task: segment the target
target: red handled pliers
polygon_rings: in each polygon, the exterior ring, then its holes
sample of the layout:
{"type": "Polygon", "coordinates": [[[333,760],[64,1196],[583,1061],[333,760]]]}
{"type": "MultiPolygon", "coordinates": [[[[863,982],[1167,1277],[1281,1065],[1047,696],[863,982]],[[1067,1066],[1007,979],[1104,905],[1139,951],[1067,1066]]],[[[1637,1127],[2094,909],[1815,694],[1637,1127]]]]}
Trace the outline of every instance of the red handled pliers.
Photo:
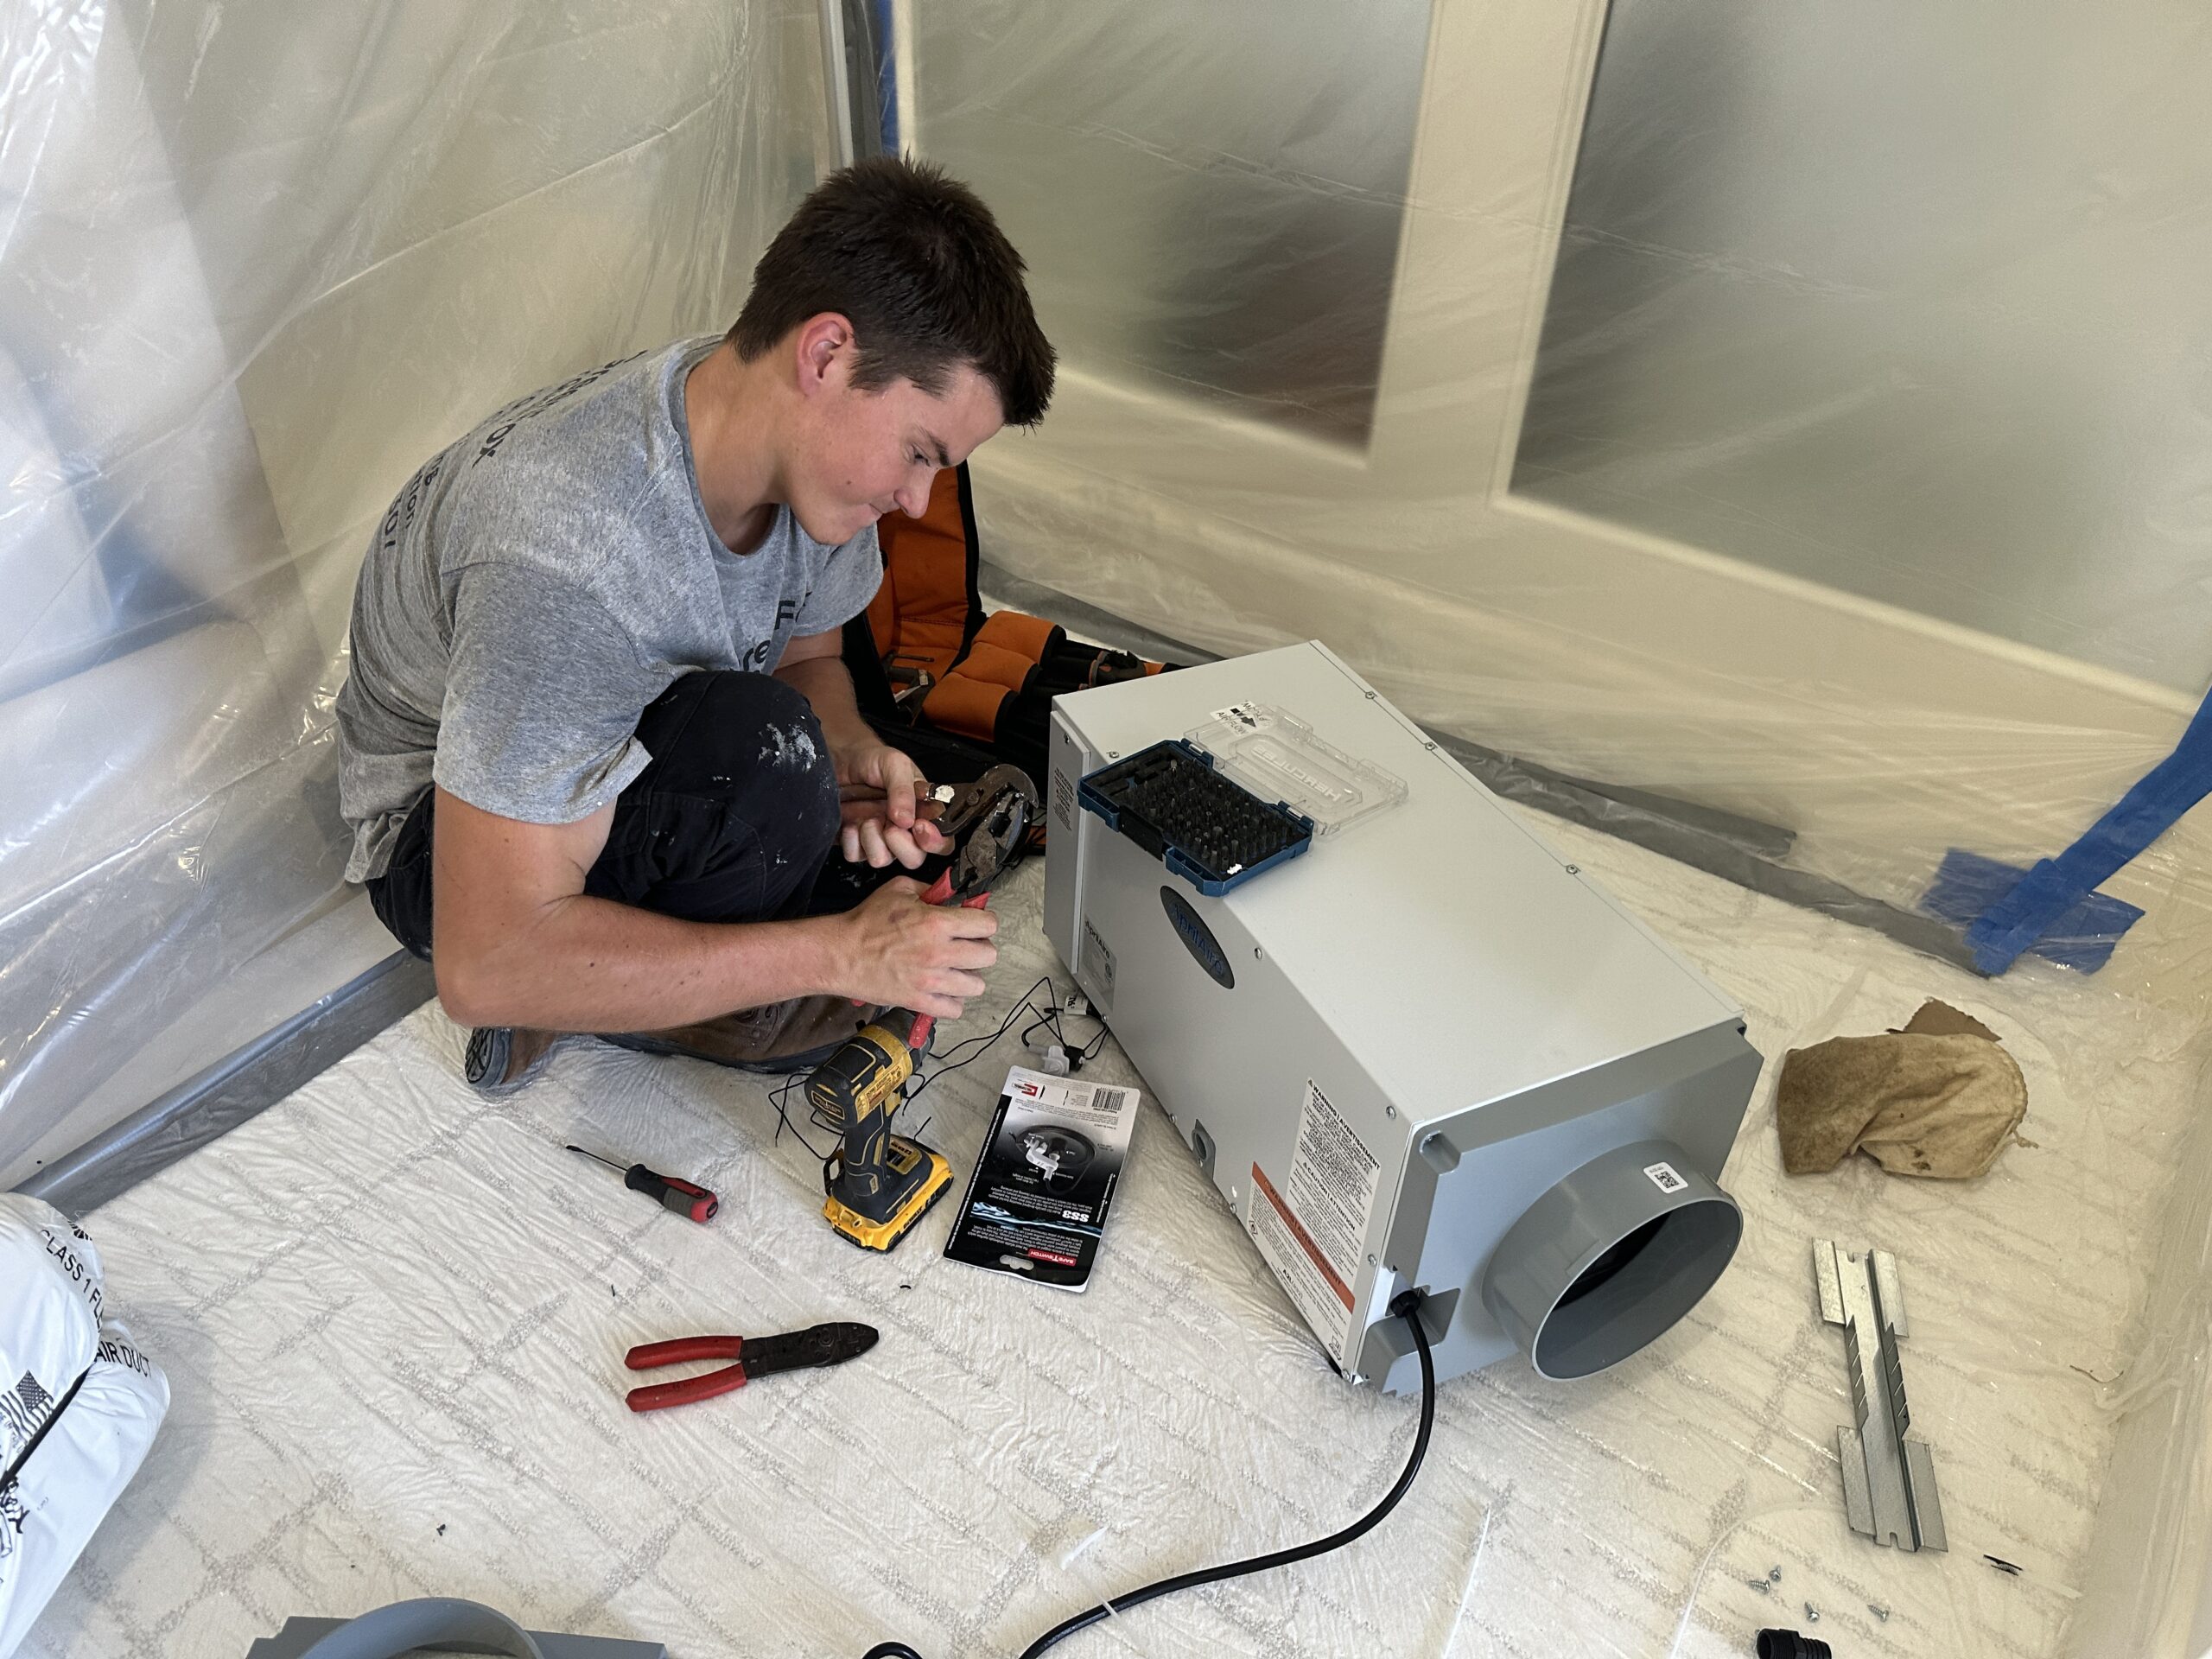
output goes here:
{"type": "Polygon", "coordinates": [[[873,1327],[853,1321],[821,1324],[804,1331],[764,1338],[744,1338],[734,1336],[702,1336],[668,1340],[632,1348],[626,1354],[625,1364],[634,1371],[709,1359],[734,1360],[738,1363],[690,1378],[631,1389],[626,1402],[632,1412],[645,1412],[693,1402],[737,1389],[753,1377],[795,1370],[836,1364],[856,1357],[875,1345],[880,1333],[873,1327]]]}

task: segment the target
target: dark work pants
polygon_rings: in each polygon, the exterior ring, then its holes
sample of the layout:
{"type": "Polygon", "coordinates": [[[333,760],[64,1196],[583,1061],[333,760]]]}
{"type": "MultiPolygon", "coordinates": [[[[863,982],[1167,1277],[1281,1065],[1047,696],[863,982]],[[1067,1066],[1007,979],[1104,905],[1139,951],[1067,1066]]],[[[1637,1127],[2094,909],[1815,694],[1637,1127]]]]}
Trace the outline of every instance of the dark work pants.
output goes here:
{"type": "MultiPolygon", "coordinates": [[[[687,920],[741,921],[783,918],[851,905],[861,893],[838,873],[817,884],[835,854],[840,820],[838,788],[822,728],[803,694],[769,674],[700,671],[684,676],[645,709],[636,731],[652,761],[619,796],[607,844],[586,878],[586,893],[687,920]]],[[[431,947],[434,793],[426,793],[404,823],[386,874],[366,883],[374,912],[407,950],[428,960],[431,947]]]]}

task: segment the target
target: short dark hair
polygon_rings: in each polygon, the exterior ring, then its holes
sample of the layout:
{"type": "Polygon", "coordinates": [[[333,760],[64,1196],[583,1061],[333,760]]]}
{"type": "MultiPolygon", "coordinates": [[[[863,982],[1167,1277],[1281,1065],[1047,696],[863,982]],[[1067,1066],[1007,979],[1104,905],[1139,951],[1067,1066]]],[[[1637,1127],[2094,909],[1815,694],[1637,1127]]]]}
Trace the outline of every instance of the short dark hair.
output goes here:
{"type": "Polygon", "coordinates": [[[852,321],[857,352],[852,384],[874,391],[902,376],[932,395],[943,391],[950,370],[969,365],[995,386],[1006,424],[1031,427],[1041,418],[1052,394],[1055,354],[1035,318],[1023,280],[1025,264],[974,191],[931,164],[886,156],[865,159],[830,175],[809,194],[757,263],[750,294],[729,335],[743,360],[753,360],[812,315],[837,311],[852,321]]]}

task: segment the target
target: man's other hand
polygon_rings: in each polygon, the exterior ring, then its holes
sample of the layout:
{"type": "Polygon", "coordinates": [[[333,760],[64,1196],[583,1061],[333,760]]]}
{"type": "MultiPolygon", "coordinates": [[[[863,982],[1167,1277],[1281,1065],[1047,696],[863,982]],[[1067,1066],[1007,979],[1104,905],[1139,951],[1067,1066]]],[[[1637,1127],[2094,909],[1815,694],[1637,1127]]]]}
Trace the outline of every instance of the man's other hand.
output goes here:
{"type": "Polygon", "coordinates": [[[982,994],[986,986],[981,971],[995,963],[998,952],[991,940],[998,927],[998,918],[987,909],[925,904],[922,884],[907,877],[892,878],[856,908],[835,920],[844,931],[837,991],[866,1001],[903,1007],[947,1020],[959,1019],[966,999],[982,994]]]}
{"type": "Polygon", "coordinates": [[[876,741],[837,752],[833,757],[841,789],[841,848],[845,860],[881,868],[895,861],[908,869],[918,868],[928,855],[950,849],[952,843],[925,816],[919,798],[929,787],[915,761],[897,748],[876,741]]]}

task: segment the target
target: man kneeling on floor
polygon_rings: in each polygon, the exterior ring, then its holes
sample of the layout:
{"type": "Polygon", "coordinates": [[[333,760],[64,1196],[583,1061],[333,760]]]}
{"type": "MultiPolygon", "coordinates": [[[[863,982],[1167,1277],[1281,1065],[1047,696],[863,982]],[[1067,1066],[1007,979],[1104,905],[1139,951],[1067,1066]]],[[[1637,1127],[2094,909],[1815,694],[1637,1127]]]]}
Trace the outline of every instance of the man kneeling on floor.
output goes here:
{"type": "Polygon", "coordinates": [[[1054,360],[1024,290],[1022,262],[973,194],[932,169],[884,157],[835,174],[809,197],[756,266],[753,290],[728,336],[687,340],[592,370],[512,404],[422,467],[383,518],[359,576],[352,617],[352,672],[338,699],[341,810],[357,834],[346,878],[365,883],[378,915],[407,949],[433,962],[441,1002],[472,1033],[467,1077],[487,1092],[518,1087],[563,1032],[773,1071],[811,1064],[883,1005],[957,1019],[996,955],[988,912],[925,906],[919,882],[896,874],[870,892],[852,869],[914,868],[948,844],[922,812],[919,769],[862,721],[839,652],[842,624],[868,607],[882,575],[874,524],[893,508],[919,515],[938,469],[960,463],[1003,424],[1033,425],[1050,400],[1054,360]]]}

